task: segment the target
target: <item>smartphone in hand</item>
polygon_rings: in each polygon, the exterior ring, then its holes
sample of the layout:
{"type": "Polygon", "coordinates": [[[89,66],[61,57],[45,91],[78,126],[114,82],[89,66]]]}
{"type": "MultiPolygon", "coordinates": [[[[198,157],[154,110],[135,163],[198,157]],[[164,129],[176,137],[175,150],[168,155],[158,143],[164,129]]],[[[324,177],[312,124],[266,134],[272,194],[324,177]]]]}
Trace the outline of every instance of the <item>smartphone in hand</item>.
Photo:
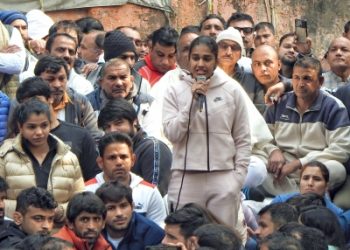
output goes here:
{"type": "Polygon", "coordinates": [[[307,21],[302,19],[295,19],[295,33],[297,37],[297,42],[304,43],[306,42],[306,39],[308,35],[307,30],[307,21]]]}

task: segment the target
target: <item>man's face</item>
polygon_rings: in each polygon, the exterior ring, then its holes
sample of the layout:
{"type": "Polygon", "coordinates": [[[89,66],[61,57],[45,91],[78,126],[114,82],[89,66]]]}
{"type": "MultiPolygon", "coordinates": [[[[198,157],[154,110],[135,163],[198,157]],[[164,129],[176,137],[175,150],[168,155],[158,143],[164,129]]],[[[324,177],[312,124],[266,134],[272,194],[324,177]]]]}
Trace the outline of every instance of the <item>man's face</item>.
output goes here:
{"type": "Polygon", "coordinates": [[[37,234],[38,233],[44,235],[50,235],[52,229],[54,224],[54,219],[55,211],[54,209],[50,210],[46,210],[32,206],[29,206],[26,212],[23,216],[20,212],[15,212],[14,219],[15,223],[20,227],[22,231],[29,235],[37,234]]]}
{"type": "Polygon", "coordinates": [[[127,51],[129,52],[125,52],[123,53],[118,57],[128,63],[129,67],[132,68],[134,67],[136,60],[135,53],[131,51],[127,51]]]}
{"type": "Polygon", "coordinates": [[[65,60],[67,62],[69,70],[73,69],[76,53],[76,45],[75,41],[67,37],[63,36],[57,36],[52,44],[51,51],[49,51],[50,55],[56,56],[61,58],[65,60]]]}
{"type": "Polygon", "coordinates": [[[150,57],[153,65],[159,73],[164,73],[164,74],[175,66],[176,60],[176,51],[175,46],[163,46],[158,43],[157,43],[152,46],[150,53],[150,57]]]}
{"type": "Polygon", "coordinates": [[[321,196],[324,196],[327,190],[328,185],[322,174],[321,170],[317,167],[313,166],[314,167],[306,167],[301,176],[300,181],[300,192],[301,194],[310,193],[315,193],[321,196]]]}
{"type": "Polygon", "coordinates": [[[97,162],[99,166],[104,172],[104,178],[108,181],[117,180],[127,184],[130,177],[130,171],[133,166],[135,162],[136,157],[131,151],[127,144],[123,143],[110,143],[105,149],[103,155],[97,158],[97,162]]]}
{"type": "Polygon", "coordinates": [[[303,68],[298,66],[293,68],[292,80],[293,90],[298,100],[312,101],[313,100],[318,96],[321,86],[323,82],[323,78],[318,76],[316,70],[311,68],[303,68]]]}
{"type": "Polygon", "coordinates": [[[19,126],[20,133],[22,137],[28,141],[32,148],[33,147],[41,147],[46,144],[47,144],[47,140],[50,130],[50,123],[49,119],[46,114],[42,113],[38,114],[34,113],[33,112],[23,124],[19,126]]]}
{"type": "Polygon", "coordinates": [[[73,223],[69,222],[68,223],[68,227],[80,238],[84,240],[90,245],[94,245],[96,241],[104,227],[105,223],[103,219],[102,215],[101,215],[90,213],[83,211],[76,217],[73,223]]]}
{"type": "Polygon", "coordinates": [[[264,238],[269,235],[276,231],[274,223],[273,223],[269,212],[265,212],[267,213],[262,214],[259,219],[258,222],[258,227],[256,231],[257,237],[261,239],[264,238]]]}
{"type": "Polygon", "coordinates": [[[253,29],[253,25],[250,21],[246,20],[242,20],[240,21],[234,21],[230,22],[229,26],[233,27],[238,30],[239,30],[243,40],[244,45],[246,49],[254,47],[253,46],[254,38],[253,29]]]}
{"type": "Polygon", "coordinates": [[[336,72],[348,70],[350,69],[350,40],[347,39],[343,37],[339,37],[339,38],[334,39],[331,44],[328,51],[328,55],[327,59],[332,71],[336,71],[336,72]]]}
{"type": "Polygon", "coordinates": [[[272,32],[269,28],[265,27],[261,29],[260,29],[257,31],[256,32],[254,40],[255,47],[257,47],[263,44],[266,44],[271,46],[274,47],[276,46],[276,43],[275,38],[272,32]]]}
{"type": "Polygon", "coordinates": [[[3,223],[5,215],[5,201],[3,201],[7,198],[7,194],[6,191],[0,191],[0,224],[3,223]]]}
{"type": "Polygon", "coordinates": [[[132,123],[130,123],[127,119],[123,118],[124,119],[115,120],[107,123],[106,127],[102,129],[107,133],[116,132],[125,133],[129,135],[132,139],[135,134],[136,130],[135,128],[136,124],[136,120],[132,123]]]}
{"type": "Polygon", "coordinates": [[[211,18],[202,23],[201,34],[204,35],[209,36],[215,39],[220,32],[224,30],[224,26],[219,19],[215,18],[211,18]]]}
{"type": "Polygon", "coordinates": [[[61,102],[67,87],[67,83],[68,79],[67,78],[67,74],[63,67],[61,67],[61,69],[56,73],[51,72],[49,71],[45,71],[39,75],[41,78],[49,83],[50,88],[51,92],[51,96],[53,100],[54,104],[54,106],[61,102]]]}
{"type": "Polygon", "coordinates": [[[140,47],[140,51],[138,57],[139,55],[139,59],[144,59],[145,56],[149,53],[149,49],[148,42],[146,41],[142,41],[140,47]]]}
{"type": "Polygon", "coordinates": [[[107,202],[105,205],[107,210],[106,223],[106,227],[110,230],[116,233],[123,232],[127,229],[129,224],[132,217],[133,209],[133,205],[129,203],[127,199],[123,198],[121,201],[117,202],[107,202]]]}
{"type": "Polygon", "coordinates": [[[174,225],[166,224],[164,229],[165,231],[165,236],[162,241],[162,244],[166,245],[170,243],[171,244],[176,244],[179,242],[180,242],[186,245],[187,240],[185,238],[181,232],[180,227],[179,225],[174,225]]]}
{"type": "Polygon", "coordinates": [[[133,29],[126,27],[122,28],[119,30],[124,33],[126,36],[132,40],[136,49],[136,53],[139,55],[141,51],[141,42],[142,44],[140,33],[137,31],[133,29]]]}
{"type": "Polygon", "coordinates": [[[189,51],[190,45],[193,40],[198,37],[198,35],[194,33],[187,33],[180,37],[177,44],[177,52],[176,56],[177,62],[180,67],[180,68],[188,70],[189,68],[189,51]]]}
{"type": "Polygon", "coordinates": [[[81,41],[80,46],[78,50],[79,51],[79,55],[85,62],[90,63],[97,63],[100,55],[101,53],[101,51],[97,46],[95,42],[95,40],[97,33],[92,33],[84,35],[81,41]]]}
{"type": "Polygon", "coordinates": [[[224,39],[226,40],[221,40],[218,44],[218,62],[220,67],[226,67],[224,66],[234,67],[240,58],[241,56],[241,47],[235,42],[231,40],[228,40],[224,39]]]}
{"type": "Polygon", "coordinates": [[[105,68],[104,74],[100,81],[101,87],[109,99],[125,98],[132,92],[133,86],[133,76],[131,75],[129,66],[124,64],[117,65],[111,65],[105,68]]]}
{"type": "Polygon", "coordinates": [[[29,38],[28,35],[28,28],[27,24],[24,20],[20,19],[18,19],[14,21],[11,23],[11,27],[12,26],[18,29],[21,35],[23,40],[25,41],[23,42],[27,42],[29,38]]]}
{"type": "Polygon", "coordinates": [[[269,46],[260,46],[253,52],[252,59],[252,71],[254,75],[261,84],[267,89],[271,86],[279,82],[279,76],[280,62],[277,53],[269,46]]]}
{"type": "Polygon", "coordinates": [[[289,66],[293,66],[297,59],[297,53],[296,49],[295,40],[294,36],[287,36],[282,42],[278,50],[279,59],[280,59],[282,64],[289,66]]]}

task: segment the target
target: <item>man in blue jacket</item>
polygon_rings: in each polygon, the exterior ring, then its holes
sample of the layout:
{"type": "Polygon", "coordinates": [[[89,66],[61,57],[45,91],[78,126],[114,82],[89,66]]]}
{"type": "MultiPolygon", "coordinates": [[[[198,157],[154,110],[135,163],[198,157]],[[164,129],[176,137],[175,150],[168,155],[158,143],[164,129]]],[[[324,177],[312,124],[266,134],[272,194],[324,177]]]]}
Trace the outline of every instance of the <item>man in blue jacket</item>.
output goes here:
{"type": "Polygon", "coordinates": [[[143,216],[133,211],[134,206],[132,196],[132,192],[131,188],[117,181],[114,181],[105,183],[96,191],[96,195],[100,197],[105,204],[107,210],[106,223],[105,228],[102,232],[105,238],[110,244],[114,250],[126,250],[130,249],[137,250],[143,250],[146,246],[159,244],[162,240],[164,236],[164,231],[155,223],[143,216]]]}

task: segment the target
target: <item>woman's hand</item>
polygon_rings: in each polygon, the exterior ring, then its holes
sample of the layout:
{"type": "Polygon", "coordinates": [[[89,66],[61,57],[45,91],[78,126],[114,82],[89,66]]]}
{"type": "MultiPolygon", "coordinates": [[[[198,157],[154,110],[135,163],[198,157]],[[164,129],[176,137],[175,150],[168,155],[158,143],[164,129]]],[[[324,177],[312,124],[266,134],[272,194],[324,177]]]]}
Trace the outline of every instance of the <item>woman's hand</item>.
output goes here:
{"type": "Polygon", "coordinates": [[[192,85],[191,90],[192,88],[192,92],[196,99],[197,97],[198,99],[198,95],[206,95],[206,94],[208,90],[209,83],[209,79],[205,81],[195,81],[192,85]]]}

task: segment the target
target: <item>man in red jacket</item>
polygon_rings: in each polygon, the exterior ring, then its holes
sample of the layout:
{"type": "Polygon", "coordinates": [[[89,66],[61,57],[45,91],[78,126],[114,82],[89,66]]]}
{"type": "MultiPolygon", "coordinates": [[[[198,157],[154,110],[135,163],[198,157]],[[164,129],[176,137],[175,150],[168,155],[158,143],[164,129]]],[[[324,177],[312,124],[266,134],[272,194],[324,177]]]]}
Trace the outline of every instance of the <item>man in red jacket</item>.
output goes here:
{"type": "Polygon", "coordinates": [[[112,250],[111,246],[107,242],[102,235],[101,232],[105,225],[106,214],[107,212],[104,204],[101,199],[91,192],[83,192],[74,196],[69,202],[66,215],[67,219],[67,224],[53,236],[71,242],[77,250],[112,250]]]}
{"type": "Polygon", "coordinates": [[[140,61],[135,65],[134,69],[137,70],[142,77],[149,81],[152,86],[166,73],[170,70],[175,69],[176,65],[176,43],[178,38],[178,34],[175,29],[166,26],[159,29],[153,32],[152,37],[152,46],[150,49],[150,53],[146,56],[145,56],[144,60],[140,61]]]}

